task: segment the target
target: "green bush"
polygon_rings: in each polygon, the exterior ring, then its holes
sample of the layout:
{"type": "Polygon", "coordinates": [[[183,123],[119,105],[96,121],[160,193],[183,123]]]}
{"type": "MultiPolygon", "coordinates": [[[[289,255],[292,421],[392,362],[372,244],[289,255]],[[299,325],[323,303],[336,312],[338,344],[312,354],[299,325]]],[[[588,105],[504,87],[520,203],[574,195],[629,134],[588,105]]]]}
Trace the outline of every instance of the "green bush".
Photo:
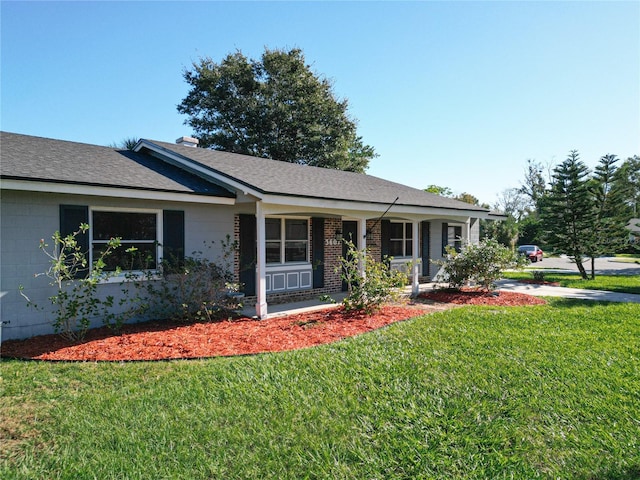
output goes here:
{"type": "MultiPolygon", "coordinates": [[[[112,326],[113,322],[118,326],[122,320],[113,313],[114,297],[109,295],[101,299],[97,292],[97,285],[120,271],[105,272],[106,261],[113,251],[120,246],[120,238],[111,238],[89,269],[87,257],[76,237],[89,231],[89,225],[83,222],[77,231],[63,237],[58,230],[52,236],[53,244],[50,249],[44,238],[40,240],[39,248],[49,259],[50,265],[47,271],[35,274],[36,277],[45,276],[50,279],[50,285],[56,287],[56,293],[48,298],[55,309],[55,318],[51,321],[55,331],[72,340],[78,341],[83,339],[93,318],[101,318],[106,325],[112,326]]],[[[40,309],[24,292],[24,286],[19,286],[20,293],[27,301],[29,306],[40,309]]]]}
{"type": "Polygon", "coordinates": [[[183,259],[163,258],[158,271],[147,271],[143,279],[137,279],[134,283],[144,299],[142,303],[146,306],[146,315],[155,318],[187,321],[195,319],[214,320],[239,306],[237,293],[239,285],[233,283],[233,273],[229,259],[237,246],[228,239],[222,242],[223,252],[222,258],[214,261],[204,257],[202,252],[193,252],[192,256],[188,256],[183,259]]]}
{"type": "Polygon", "coordinates": [[[532,272],[533,278],[536,281],[543,282],[545,279],[545,272],[541,270],[537,270],[532,272]]]}
{"type": "Polygon", "coordinates": [[[391,258],[386,258],[384,262],[379,262],[374,259],[367,250],[358,250],[351,241],[344,241],[347,245],[347,256],[340,258],[340,269],[342,278],[348,285],[347,295],[343,301],[343,305],[347,311],[354,310],[362,310],[369,314],[374,313],[383,303],[396,300],[400,293],[398,288],[407,284],[407,275],[403,272],[391,269],[389,265],[391,258]],[[365,266],[365,274],[363,277],[359,268],[363,261],[365,266]]]}
{"type": "Polygon", "coordinates": [[[506,247],[500,244],[495,239],[487,238],[476,244],[466,244],[458,253],[452,247],[447,247],[447,256],[445,260],[437,260],[432,262],[442,266],[442,271],[436,276],[436,281],[447,283],[449,288],[458,289],[466,285],[475,284],[488,291],[493,290],[496,282],[501,276],[502,272],[507,269],[522,268],[526,263],[526,259],[516,254],[506,247]]]}

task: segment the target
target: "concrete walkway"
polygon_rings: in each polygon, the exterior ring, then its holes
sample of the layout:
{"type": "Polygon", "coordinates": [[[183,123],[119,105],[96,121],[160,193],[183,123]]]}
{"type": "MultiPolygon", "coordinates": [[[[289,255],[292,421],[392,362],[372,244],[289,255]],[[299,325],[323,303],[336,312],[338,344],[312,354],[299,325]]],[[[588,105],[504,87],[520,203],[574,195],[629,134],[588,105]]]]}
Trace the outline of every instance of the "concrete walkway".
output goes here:
{"type": "Polygon", "coordinates": [[[582,289],[562,287],[546,285],[521,283],[514,280],[501,280],[497,282],[498,289],[537,296],[545,296],[570,298],[586,300],[637,303],[640,303],[640,295],[636,294],[622,293],[598,290],[582,289]]]}
{"type": "MultiPolygon", "coordinates": [[[[512,280],[501,280],[497,282],[497,289],[537,296],[562,297],[584,300],[640,303],[640,295],[597,290],[592,290],[523,283],[512,280]]],[[[323,302],[316,298],[310,300],[278,304],[268,304],[268,316],[273,317],[297,314],[339,307],[346,293],[331,294],[336,303],[323,302]]],[[[251,318],[255,315],[255,305],[246,305],[239,313],[251,318]]],[[[436,284],[432,283],[420,284],[420,292],[432,291],[436,284]]],[[[411,292],[411,287],[406,287],[404,294],[408,296],[411,292]]]]}

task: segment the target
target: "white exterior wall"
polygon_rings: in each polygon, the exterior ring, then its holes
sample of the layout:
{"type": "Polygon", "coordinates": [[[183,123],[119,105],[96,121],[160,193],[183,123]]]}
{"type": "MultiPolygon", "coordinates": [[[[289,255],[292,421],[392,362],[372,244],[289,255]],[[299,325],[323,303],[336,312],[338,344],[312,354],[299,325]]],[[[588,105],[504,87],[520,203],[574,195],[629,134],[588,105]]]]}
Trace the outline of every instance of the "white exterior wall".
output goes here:
{"type": "MultiPolygon", "coordinates": [[[[0,320],[9,323],[2,326],[2,340],[14,338],[25,338],[40,334],[53,333],[51,307],[48,297],[56,293],[46,276],[35,277],[34,274],[46,271],[50,265],[46,256],[39,248],[40,238],[52,245],[51,237],[55,231],[60,229],[59,220],[59,204],[86,205],[93,207],[108,207],[183,210],[185,214],[185,256],[192,256],[194,252],[202,252],[203,256],[215,261],[221,254],[221,241],[229,234],[233,239],[234,207],[197,204],[191,204],[40,193],[3,190],[0,208],[0,320]],[[25,300],[19,293],[19,285],[24,285],[24,292],[35,304],[46,308],[42,311],[28,307],[25,300]],[[211,249],[204,244],[209,245],[214,242],[211,249]]],[[[120,283],[100,285],[100,294],[117,296],[120,292],[120,283]]],[[[93,326],[102,325],[101,321],[97,318],[93,326]]]]}

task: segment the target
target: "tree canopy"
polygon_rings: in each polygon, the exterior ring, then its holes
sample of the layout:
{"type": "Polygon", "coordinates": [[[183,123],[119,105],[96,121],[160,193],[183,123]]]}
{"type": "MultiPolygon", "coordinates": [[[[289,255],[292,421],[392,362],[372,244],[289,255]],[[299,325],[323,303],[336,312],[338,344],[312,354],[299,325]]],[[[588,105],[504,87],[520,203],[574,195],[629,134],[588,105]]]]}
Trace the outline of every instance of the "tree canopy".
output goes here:
{"type": "Polygon", "coordinates": [[[210,58],[202,58],[182,74],[190,87],[188,94],[177,107],[178,111],[189,116],[185,123],[191,126],[203,147],[295,163],[364,173],[370,160],[376,156],[373,147],[364,144],[356,129],[356,123],[348,114],[348,101],[336,99],[329,81],[314,74],[306,63],[303,53],[299,48],[286,51],[265,49],[260,60],[249,59],[239,51],[228,55],[218,64],[210,58]]]}

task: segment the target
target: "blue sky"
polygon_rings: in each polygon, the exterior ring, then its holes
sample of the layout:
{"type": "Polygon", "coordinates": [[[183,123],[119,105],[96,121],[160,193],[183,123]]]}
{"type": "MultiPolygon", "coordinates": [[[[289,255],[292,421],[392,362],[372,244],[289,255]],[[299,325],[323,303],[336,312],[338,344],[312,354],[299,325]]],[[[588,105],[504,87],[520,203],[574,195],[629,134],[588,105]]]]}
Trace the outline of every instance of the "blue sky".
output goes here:
{"type": "Polygon", "coordinates": [[[427,2],[15,2],[1,1],[1,129],[7,131],[105,145],[133,136],[168,141],[193,133],[175,109],[188,90],[181,73],[200,57],[208,56],[217,61],[237,49],[252,58],[258,58],[265,48],[301,48],[315,72],[332,80],[337,97],[349,99],[350,113],[358,122],[358,132],[380,155],[371,162],[368,173],[422,189],[432,184],[450,187],[456,193],[467,192],[492,205],[503,190],[520,185],[528,158],[547,164],[562,161],[575,148],[592,168],[603,154],[613,153],[624,159],[640,152],[640,2],[427,2]]]}

